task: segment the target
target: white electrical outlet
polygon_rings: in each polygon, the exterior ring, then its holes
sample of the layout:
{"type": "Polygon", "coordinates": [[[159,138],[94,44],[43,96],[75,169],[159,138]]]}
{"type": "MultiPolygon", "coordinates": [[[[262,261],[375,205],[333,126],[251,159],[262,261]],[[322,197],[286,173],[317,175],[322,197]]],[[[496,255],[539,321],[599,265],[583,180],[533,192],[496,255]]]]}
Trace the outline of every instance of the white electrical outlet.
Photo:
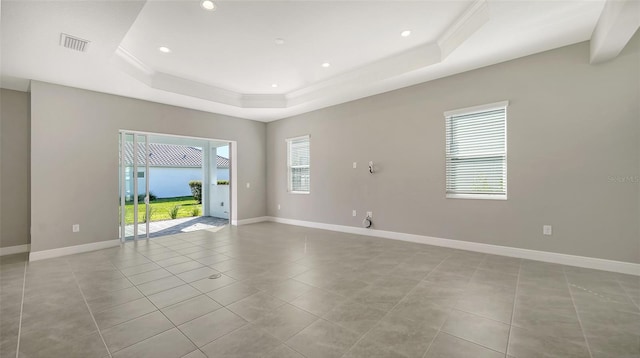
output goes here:
{"type": "Polygon", "coordinates": [[[279,203],[277,206],[278,211],[279,210],[281,209],[281,205],[279,203]]]}
{"type": "Polygon", "coordinates": [[[250,188],[250,184],[248,181],[246,184],[246,188],[250,188]]]}
{"type": "Polygon", "coordinates": [[[547,236],[551,236],[552,234],[552,226],[550,225],[544,225],[543,228],[543,235],[547,236]]]}
{"type": "Polygon", "coordinates": [[[80,227],[79,224],[73,224],[72,227],[72,232],[78,232],[80,231],[80,227]]]}
{"type": "Polygon", "coordinates": [[[356,210],[354,210],[353,209],[352,214],[353,217],[357,216],[357,214],[356,210]]]}
{"type": "Polygon", "coordinates": [[[367,217],[372,218],[372,216],[373,216],[371,211],[368,211],[367,213],[367,217]]]}
{"type": "Polygon", "coordinates": [[[353,168],[356,169],[357,167],[357,162],[353,162],[353,168]]]}

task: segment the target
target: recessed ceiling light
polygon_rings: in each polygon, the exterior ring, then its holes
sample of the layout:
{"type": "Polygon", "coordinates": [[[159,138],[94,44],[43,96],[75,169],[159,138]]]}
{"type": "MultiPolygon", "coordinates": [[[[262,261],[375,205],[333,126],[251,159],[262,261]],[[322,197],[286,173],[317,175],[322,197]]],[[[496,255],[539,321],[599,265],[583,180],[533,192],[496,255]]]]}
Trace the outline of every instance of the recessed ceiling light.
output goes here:
{"type": "Polygon", "coordinates": [[[162,46],[158,48],[158,50],[164,53],[167,53],[171,52],[171,49],[167,48],[169,47],[162,46]]]}
{"type": "Polygon", "coordinates": [[[278,87],[278,84],[275,83],[271,85],[271,87],[276,88],[278,87]]]}
{"type": "Polygon", "coordinates": [[[213,1],[209,0],[203,0],[201,3],[201,7],[206,10],[210,11],[214,11],[216,7],[215,3],[213,1]]]}
{"type": "Polygon", "coordinates": [[[330,63],[326,62],[324,64],[323,62],[321,66],[325,68],[327,68],[331,66],[330,63]]]}
{"type": "Polygon", "coordinates": [[[279,45],[283,45],[285,43],[284,39],[280,38],[276,38],[275,40],[275,44],[279,45]]]}
{"type": "Polygon", "coordinates": [[[401,36],[403,37],[407,37],[411,35],[411,30],[405,30],[401,32],[401,36]]]}

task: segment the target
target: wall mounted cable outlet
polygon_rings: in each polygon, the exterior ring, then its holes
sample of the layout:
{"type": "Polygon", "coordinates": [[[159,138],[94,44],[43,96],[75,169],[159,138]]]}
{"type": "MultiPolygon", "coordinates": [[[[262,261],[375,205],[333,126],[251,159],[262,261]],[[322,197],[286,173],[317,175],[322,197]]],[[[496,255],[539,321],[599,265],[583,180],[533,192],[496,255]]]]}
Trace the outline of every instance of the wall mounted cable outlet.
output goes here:
{"type": "Polygon", "coordinates": [[[552,226],[550,225],[544,225],[543,228],[543,235],[547,236],[551,236],[552,234],[552,226]]]}
{"type": "Polygon", "coordinates": [[[368,218],[372,218],[372,216],[373,216],[371,211],[369,211],[366,213],[368,218]]]}
{"type": "Polygon", "coordinates": [[[73,224],[72,227],[72,232],[78,232],[80,231],[80,227],[79,224],[73,224]]]}

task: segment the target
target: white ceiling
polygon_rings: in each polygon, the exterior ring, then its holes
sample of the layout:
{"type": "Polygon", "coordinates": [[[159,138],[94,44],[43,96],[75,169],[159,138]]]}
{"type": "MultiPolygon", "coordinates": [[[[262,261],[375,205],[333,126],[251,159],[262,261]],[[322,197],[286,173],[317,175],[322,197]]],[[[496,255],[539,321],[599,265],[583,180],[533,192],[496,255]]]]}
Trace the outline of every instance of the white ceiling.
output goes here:
{"type": "Polygon", "coordinates": [[[203,11],[198,0],[170,1],[13,1],[1,0],[1,84],[3,88],[27,90],[30,80],[44,81],[246,118],[267,121],[297,114],[590,39],[604,5],[604,0],[552,1],[494,1],[490,0],[448,1],[219,1],[215,12],[203,11]],[[58,45],[61,31],[91,41],[86,53],[73,52],[58,45]],[[399,36],[405,28],[413,31],[410,37],[399,36]],[[157,50],[162,45],[173,50],[166,54],[157,50]],[[275,44],[276,37],[284,39],[284,45],[275,44]],[[325,62],[332,64],[327,69],[320,65],[325,62]]]}
{"type": "Polygon", "coordinates": [[[302,88],[340,73],[355,69],[378,59],[407,50],[419,44],[435,41],[437,37],[472,1],[430,2],[273,2],[221,2],[215,12],[203,11],[197,3],[148,1],[120,45],[130,53],[155,70],[191,80],[209,84],[239,93],[256,94],[270,93],[284,94],[302,88]],[[173,52],[165,55],[158,52],[159,46],[168,46],[173,52]],[[398,35],[405,29],[412,29],[414,35],[404,38],[398,35]],[[276,38],[282,38],[285,42],[282,46],[275,43],[276,38]],[[333,66],[325,69],[320,65],[329,61],[333,66]],[[278,87],[272,88],[274,82],[278,87]]]}

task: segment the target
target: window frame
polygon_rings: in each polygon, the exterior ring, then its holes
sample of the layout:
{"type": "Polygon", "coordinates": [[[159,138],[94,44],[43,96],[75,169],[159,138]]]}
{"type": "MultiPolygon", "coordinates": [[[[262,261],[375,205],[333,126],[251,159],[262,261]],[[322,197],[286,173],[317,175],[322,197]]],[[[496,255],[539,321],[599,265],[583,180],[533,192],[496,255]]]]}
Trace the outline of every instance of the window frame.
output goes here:
{"type": "Polygon", "coordinates": [[[448,199],[466,199],[489,200],[508,200],[508,111],[509,101],[508,100],[487,104],[464,108],[447,111],[444,112],[445,122],[445,197],[448,199]],[[447,170],[447,164],[450,158],[450,154],[448,150],[450,138],[447,137],[446,133],[451,117],[492,111],[504,108],[504,194],[465,193],[449,193],[447,188],[449,182],[449,178],[447,170]]]}
{"type": "Polygon", "coordinates": [[[287,170],[287,192],[291,194],[310,194],[311,190],[311,144],[310,135],[301,135],[303,136],[292,137],[285,140],[286,144],[287,152],[286,162],[287,170]],[[300,140],[305,138],[308,142],[309,152],[309,164],[305,165],[291,166],[291,143],[297,140],[300,140]],[[305,191],[293,190],[293,173],[292,169],[296,169],[297,168],[309,168],[309,190],[305,191]]]}

